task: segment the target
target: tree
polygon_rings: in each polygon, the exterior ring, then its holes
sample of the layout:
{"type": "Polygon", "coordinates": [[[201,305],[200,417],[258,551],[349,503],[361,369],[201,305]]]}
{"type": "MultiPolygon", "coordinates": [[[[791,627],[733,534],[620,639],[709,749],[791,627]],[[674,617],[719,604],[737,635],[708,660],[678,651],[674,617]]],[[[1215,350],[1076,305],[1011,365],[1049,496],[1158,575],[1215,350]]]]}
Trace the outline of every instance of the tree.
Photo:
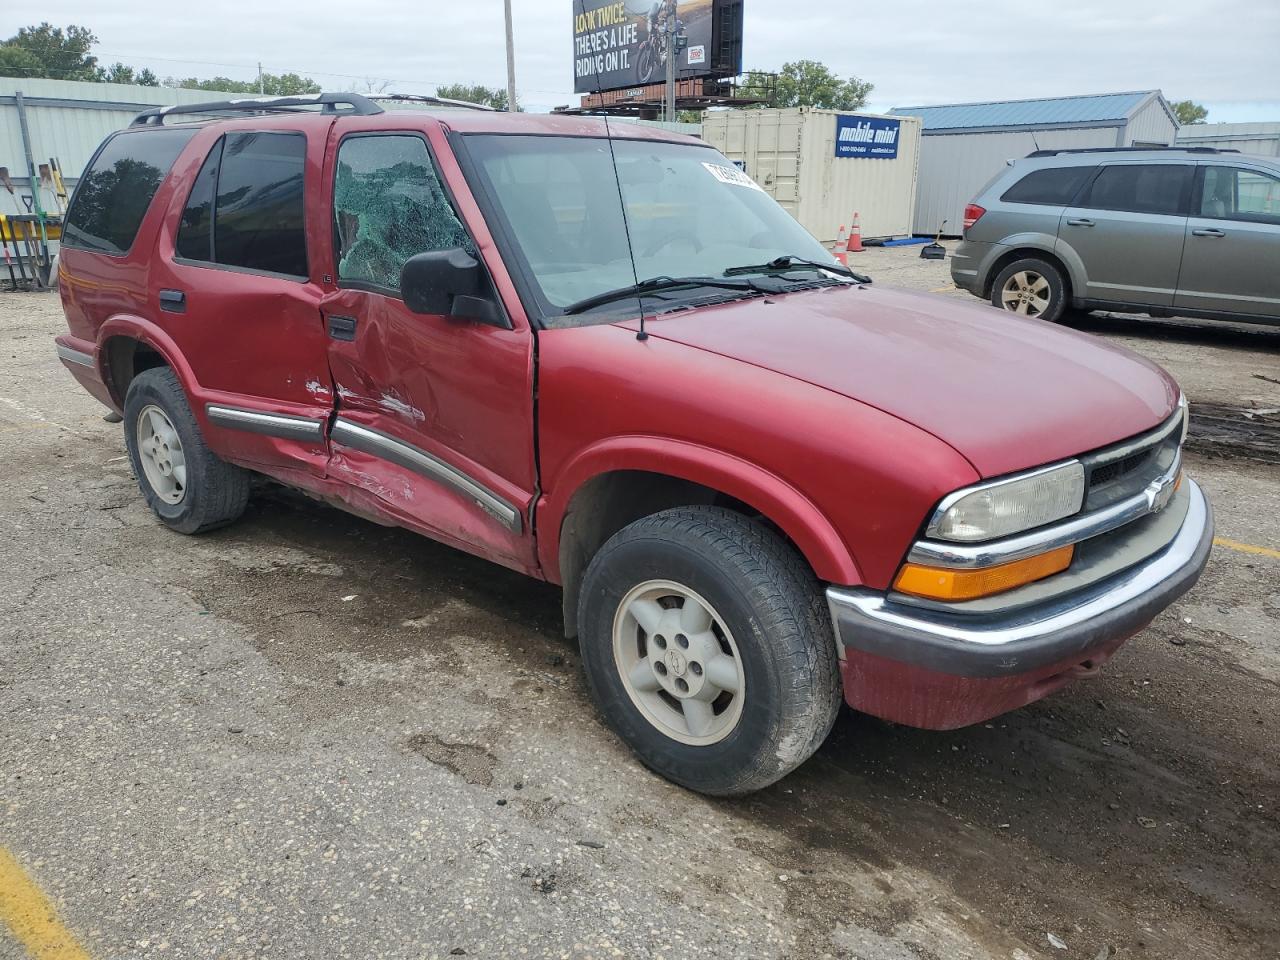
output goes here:
{"type": "Polygon", "coordinates": [[[44,77],[45,73],[41,60],[28,50],[22,47],[8,43],[0,44],[0,76],[19,77],[44,77]]]}
{"type": "MultiPolygon", "coordinates": [[[[34,76],[68,80],[98,80],[97,59],[89,53],[97,38],[88,28],[70,24],[66,29],[56,28],[45,21],[37,26],[21,28],[15,35],[4,42],[4,47],[25,51],[38,66],[38,72],[23,72],[22,76],[34,76]]],[[[18,64],[30,71],[32,67],[30,59],[21,58],[18,64]]],[[[12,62],[13,54],[6,54],[4,62],[12,62]]]]}
{"type": "MultiPolygon", "coordinates": [[[[457,83],[437,87],[435,95],[442,98],[465,101],[489,106],[497,110],[506,110],[508,102],[507,90],[490,88],[482,85],[470,85],[457,83]]],[[[519,106],[517,102],[517,111],[519,106]]]]}
{"type": "Polygon", "coordinates": [[[157,76],[148,68],[143,68],[137,76],[134,82],[138,85],[156,87],[160,86],[160,82],[157,76]]]}
{"type": "Polygon", "coordinates": [[[95,79],[101,82],[131,84],[136,82],[133,68],[118,62],[105,69],[98,67],[95,79]]]}
{"type": "Polygon", "coordinates": [[[855,110],[863,107],[875,85],[856,77],[841,78],[824,64],[810,59],[785,63],[776,76],[766,71],[751,70],[739,88],[739,95],[746,97],[760,96],[768,101],[763,106],[774,107],[810,106],[828,109],[855,110]]]}
{"type": "Polygon", "coordinates": [[[185,78],[165,78],[164,86],[232,93],[255,94],[261,93],[267,96],[289,96],[322,92],[320,86],[311,78],[292,73],[280,75],[264,73],[261,79],[261,87],[258,79],[242,81],[220,76],[205,80],[193,77],[185,78]]]}
{"type": "Polygon", "coordinates": [[[1185,125],[1203,124],[1208,116],[1207,108],[1190,100],[1183,100],[1170,104],[1180,124],[1185,125]]]}

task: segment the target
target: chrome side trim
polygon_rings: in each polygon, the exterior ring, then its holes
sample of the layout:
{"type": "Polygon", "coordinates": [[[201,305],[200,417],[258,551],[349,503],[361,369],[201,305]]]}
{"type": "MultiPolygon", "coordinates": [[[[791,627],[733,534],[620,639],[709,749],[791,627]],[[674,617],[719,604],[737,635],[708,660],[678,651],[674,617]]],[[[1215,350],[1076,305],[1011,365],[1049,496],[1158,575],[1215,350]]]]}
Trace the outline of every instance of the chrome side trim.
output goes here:
{"type": "Polygon", "coordinates": [[[390,461],[444,485],[470,498],[482,509],[514,533],[521,533],[522,519],[518,509],[459,470],[423,450],[376,430],[339,418],[331,429],[331,439],[343,445],[390,461]]]}
{"type": "Polygon", "coordinates": [[[92,354],[86,353],[61,344],[56,344],[56,353],[59,358],[68,362],[83,366],[92,368],[96,366],[96,360],[92,354]]]}
{"type": "Polygon", "coordinates": [[[1141,615],[1155,614],[1146,608],[1150,602],[1165,606],[1174,599],[1165,595],[1174,587],[1187,588],[1202,568],[1212,534],[1211,511],[1201,489],[1188,478],[1190,500],[1187,517],[1168,547],[1145,563],[1076,593],[1011,614],[991,614],[968,622],[956,617],[893,604],[882,592],[862,588],[828,587],[827,600],[834,623],[848,625],[843,642],[874,646],[896,659],[910,660],[912,641],[951,650],[982,650],[1047,641],[1097,629],[1114,612],[1131,604],[1142,606],[1141,615]]]}
{"type": "Polygon", "coordinates": [[[908,555],[908,561],[931,566],[967,569],[978,569],[1013,562],[1083,541],[1109,532],[1163,508],[1170,499],[1181,464],[1180,450],[1168,472],[1154,480],[1138,494],[1103,509],[1057,524],[999,541],[968,545],[928,540],[916,541],[908,555]]]}
{"type": "Polygon", "coordinates": [[[323,437],[323,421],[308,418],[255,411],[215,404],[206,404],[206,414],[213,423],[226,428],[287,439],[318,441],[323,437]]]}

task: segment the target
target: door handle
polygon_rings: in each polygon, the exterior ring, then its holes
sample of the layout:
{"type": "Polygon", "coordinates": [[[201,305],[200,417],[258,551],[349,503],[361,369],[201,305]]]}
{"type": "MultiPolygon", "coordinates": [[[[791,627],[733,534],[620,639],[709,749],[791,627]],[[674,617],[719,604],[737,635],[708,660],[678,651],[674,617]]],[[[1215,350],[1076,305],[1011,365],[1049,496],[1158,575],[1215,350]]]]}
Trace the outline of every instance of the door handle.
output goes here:
{"type": "Polygon", "coordinates": [[[357,319],[353,317],[337,316],[331,315],[327,317],[328,327],[328,333],[331,339],[345,341],[354,341],[357,324],[357,319]]]}
{"type": "Polygon", "coordinates": [[[179,313],[185,312],[186,304],[185,291],[170,289],[161,289],[158,295],[161,311],[179,313]]]}
{"type": "Polygon", "coordinates": [[[1225,231],[1217,228],[1200,228],[1191,230],[1193,236],[1201,237],[1224,238],[1226,235],[1225,231]]]}
{"type": "Polygon", "coordinates": [[[1096,224],[1092,219],[1084,218],[1077,218],[1075,219],[1070,219],[1066,221],[1067,225],[1085,227],[1092,227],[1096,224]]]}

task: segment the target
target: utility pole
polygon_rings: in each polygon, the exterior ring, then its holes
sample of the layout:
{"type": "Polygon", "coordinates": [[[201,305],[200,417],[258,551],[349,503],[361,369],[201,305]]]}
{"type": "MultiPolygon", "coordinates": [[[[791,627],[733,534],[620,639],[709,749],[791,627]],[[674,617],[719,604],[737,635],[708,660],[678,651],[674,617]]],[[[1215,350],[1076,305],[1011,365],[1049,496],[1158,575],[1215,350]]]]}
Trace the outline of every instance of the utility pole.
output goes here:
{"type": "Polygon", "coordinates": [[[506,45],[507,85],[508,105],[507,110],[512,113],[517,110],[512,15],[511,0],[504,0],[506,45]]]}
{"type": "Polygon", "coordinates": [[[665,29],[667,34],[666,80],[664,118],[669,122],[674,122],[676,118],[675,102],[676,98],[676,67],[677,19],[672,10],[666,14],[665,29]]]}
{"type": "Polygon", "coordinates": [[[262,66],[261,62],[258,62],[258,82],[260,95],[265,94],[262,66]]]}
{"type": "Polygon", "coordinates": [[[676,122],[676,65],[679,54],[685,49],[688,41],[682,30],[682,25],[676,13],[675,3],[671,3],[666,16],[665,29],[667,37],[666,82],[664,111],[665,119],[669,122],[676,122]]]}

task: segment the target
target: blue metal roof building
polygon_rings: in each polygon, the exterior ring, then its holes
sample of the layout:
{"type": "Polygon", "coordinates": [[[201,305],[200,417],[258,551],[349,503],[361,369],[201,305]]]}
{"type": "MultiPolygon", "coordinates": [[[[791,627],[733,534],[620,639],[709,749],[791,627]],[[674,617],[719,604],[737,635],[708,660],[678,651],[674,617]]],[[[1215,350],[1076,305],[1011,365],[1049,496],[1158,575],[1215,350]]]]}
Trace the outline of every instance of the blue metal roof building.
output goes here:
{"type": "Polygon", "coordinates": [[[1038,149],[1172,145],[1177,134],[1179,123],[1159,89],[1040,99],[958,104],[895,107],[891,115],[920,117],[923,126],[914,232],[925,234],[935,232],[943,219],[949,221],[945,234],[958,235],[965,205],[1007,161],[1038,149]]]}

